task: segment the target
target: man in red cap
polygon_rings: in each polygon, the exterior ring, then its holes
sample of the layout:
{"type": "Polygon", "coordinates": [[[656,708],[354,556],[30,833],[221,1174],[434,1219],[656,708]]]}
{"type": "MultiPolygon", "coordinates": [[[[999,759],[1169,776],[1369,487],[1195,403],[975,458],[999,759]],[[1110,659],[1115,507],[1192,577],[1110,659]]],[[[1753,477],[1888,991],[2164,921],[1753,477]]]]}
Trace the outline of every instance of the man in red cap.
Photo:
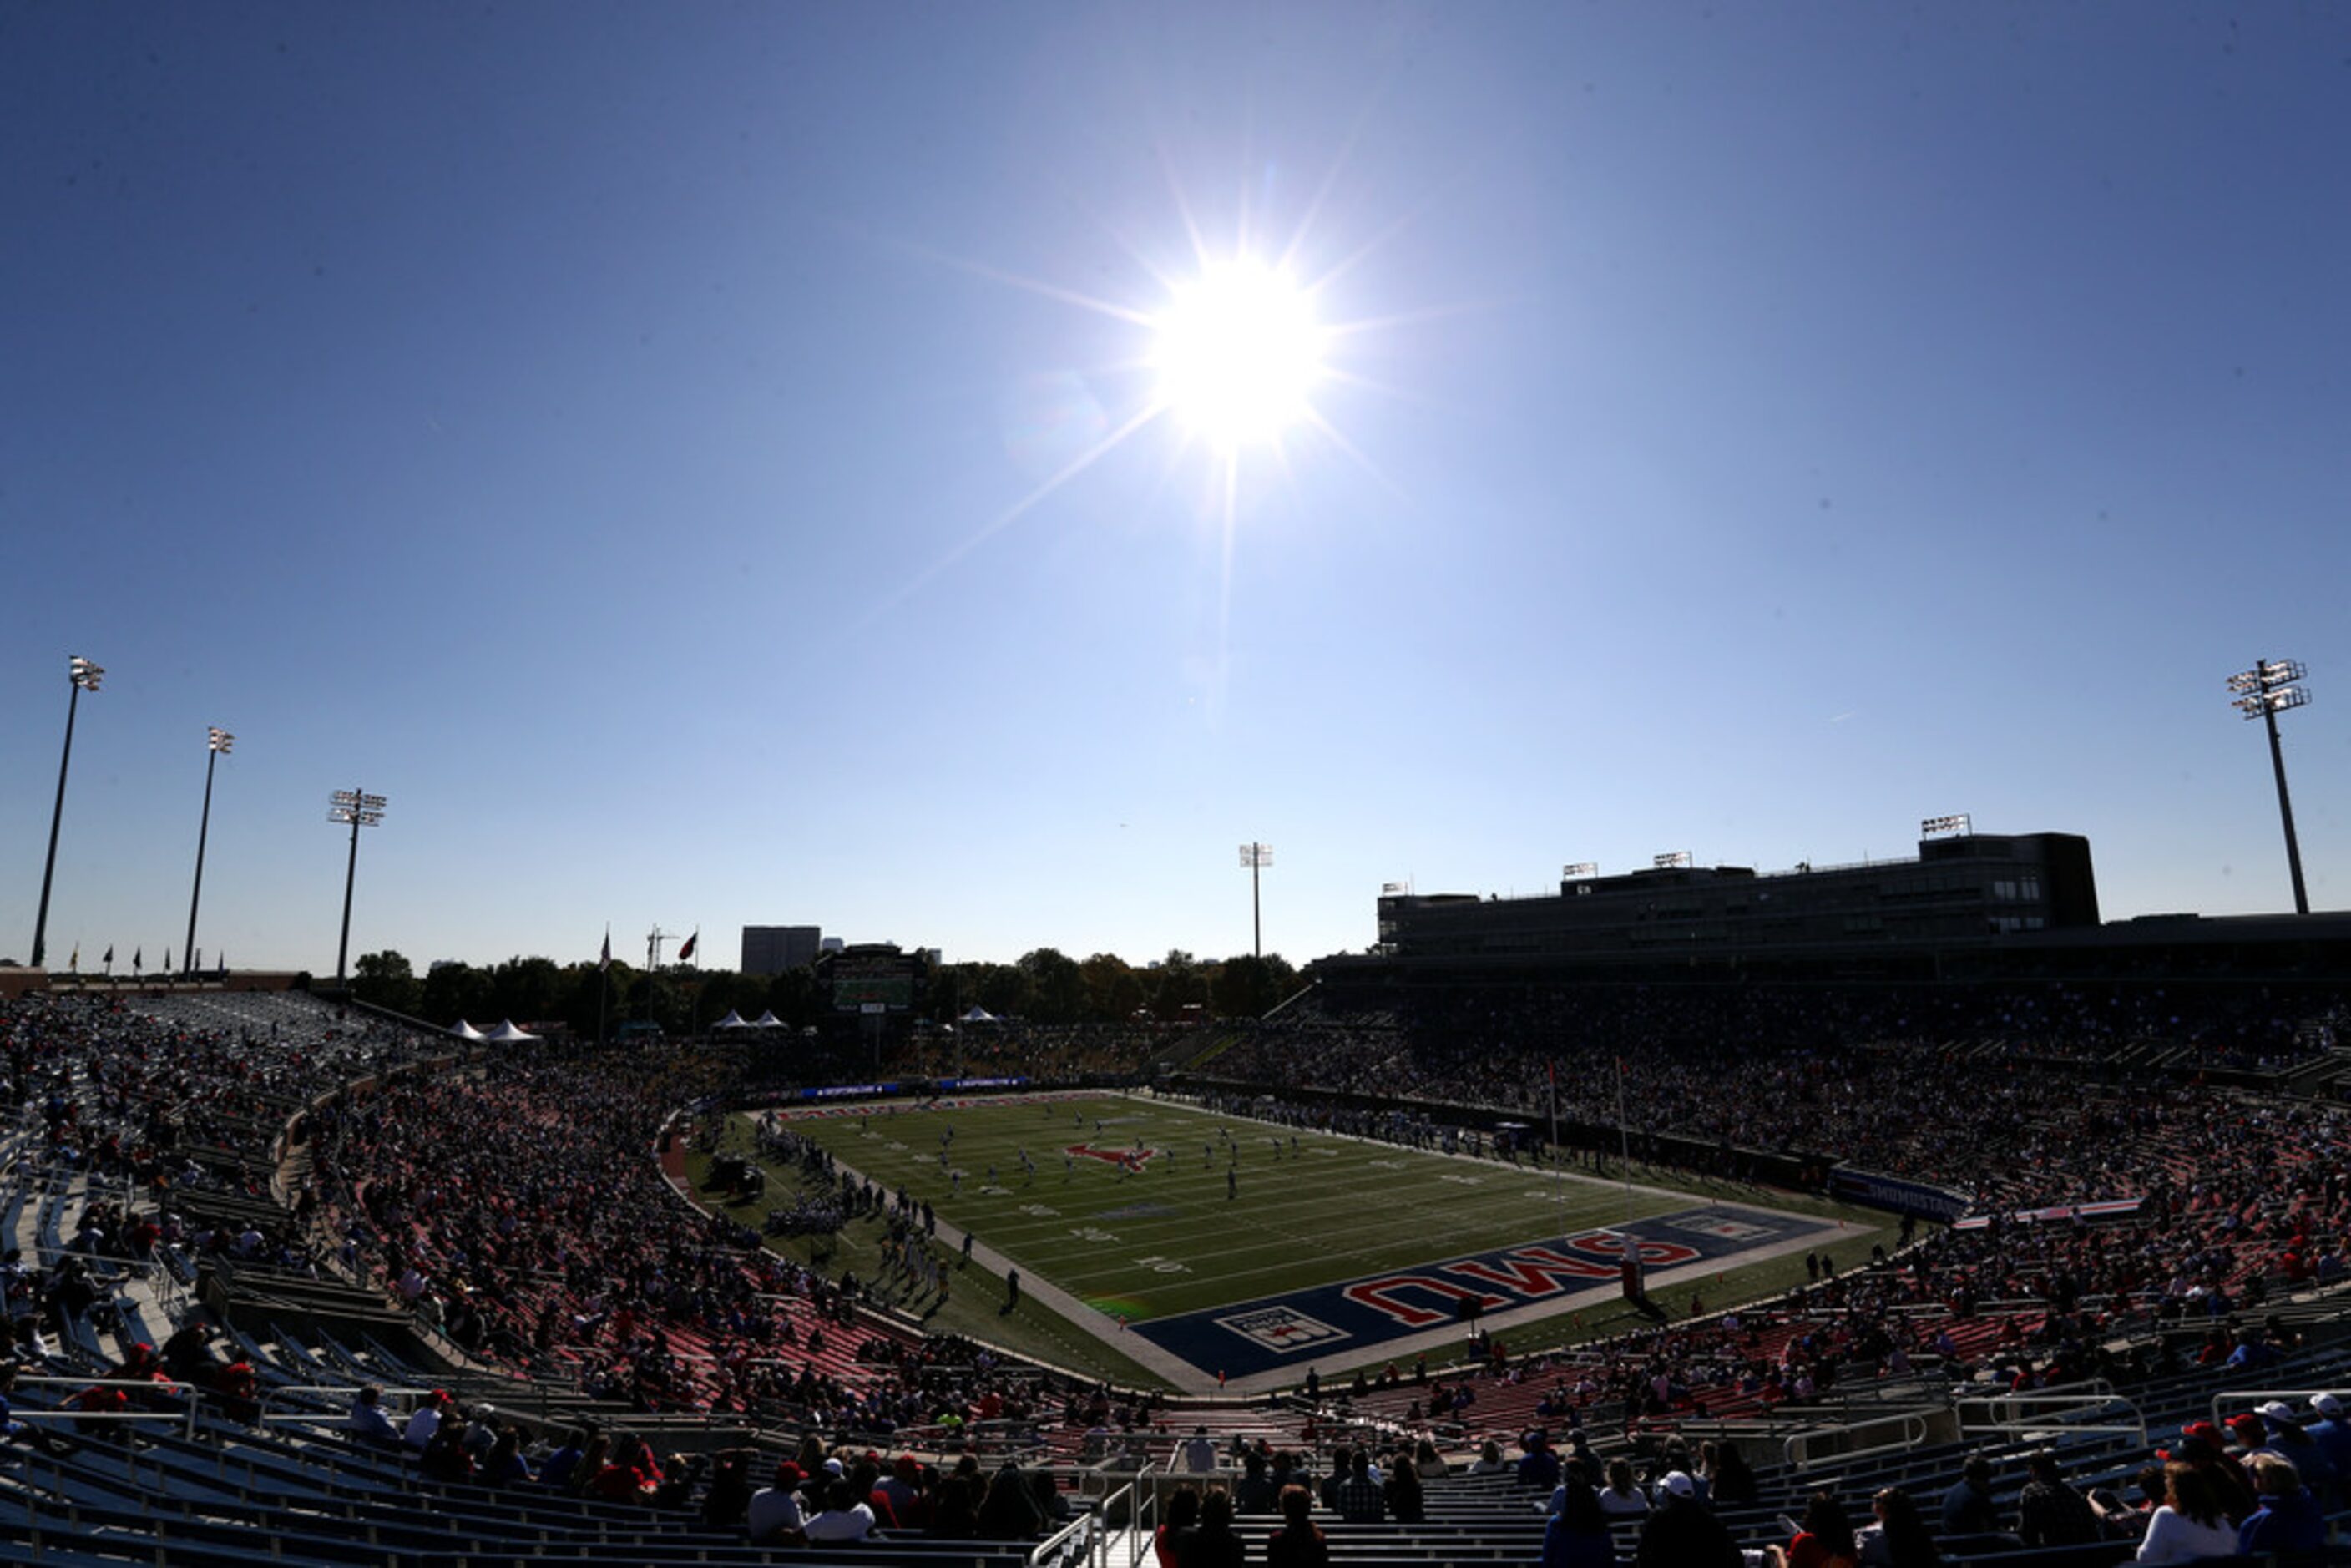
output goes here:
{"type": "Polygon", "coordinates": [[[805,1515],[798,1491],[803,1478],[798,1465],[787,1459],[778,1466],[773,1485],[755,1492],[748,1504],[747,1525],[753,1543],[798,1544],[805,1542],[805,1515]]]}
{"type": "Polygon", "coordinates": [[[2254,1492],[2249,1477],[2236,1458],[2227,1452],[2220,1427],[2205,1419],[2185,1425],[2181,1441],[2169,1449],[2158,1450],[2158,1458],[2189,1463],[2205,1475],[2232,1523],[2240,1523],[2255,1509],[2254,1492]]]}
{"type": "Polygon", "coordinates": [[[926,1505],[923,1495],[921,1465],[914,1456],[903,1454],[894,1460],[890,1474],[880,1480],[875,1490],[884,1496],[899,1525],[910,1529],[920,1528],[926,1521],[926,1505]]]}

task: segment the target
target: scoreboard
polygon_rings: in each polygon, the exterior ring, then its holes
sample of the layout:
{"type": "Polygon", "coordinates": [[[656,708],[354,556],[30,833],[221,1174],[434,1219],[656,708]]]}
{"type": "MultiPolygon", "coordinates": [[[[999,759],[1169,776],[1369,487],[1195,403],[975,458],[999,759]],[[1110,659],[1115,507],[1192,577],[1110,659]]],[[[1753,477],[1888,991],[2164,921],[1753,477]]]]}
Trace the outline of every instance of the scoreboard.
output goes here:
{"type": "Polygon", "coordinates": [[[929,968],[925,954],[904,952],[892,946],[849,947],[832,955],[825,967],[833,1011],[849,1013],[907,1012],[915,1007],[929,968]]]}

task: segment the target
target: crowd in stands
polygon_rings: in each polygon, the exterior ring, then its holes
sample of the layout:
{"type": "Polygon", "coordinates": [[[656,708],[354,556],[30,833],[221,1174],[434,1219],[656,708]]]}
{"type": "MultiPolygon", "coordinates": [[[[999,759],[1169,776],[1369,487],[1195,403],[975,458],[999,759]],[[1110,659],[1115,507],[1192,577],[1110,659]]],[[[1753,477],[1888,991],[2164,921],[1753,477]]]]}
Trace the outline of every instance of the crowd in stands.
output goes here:
{"type": "MultiPolygon", "coordinates": [[[[1920,1371],[2010,1391],[2165,1376],[2188,1361],[2251,1375],[2296,1348],[2300,1331],[2270,1311],[2284,1292],[2341,1281],[2351,1265],[2351,1122],[2341,1110],[2170,1072],[2116,1071],[2122,1050],[2154,1029],[2231,1062],[2293,1060],[2309,1020],[2297,1006],[2238,997],[2219,1007],[2051,994],[1753,997],[1614,994],[1602,1002],[1451,1000],[1381,1012],[1298,1007],[1219,1058],[1234,1113],[1479,1155],[1505,1150],[1431,1111],[1264,1099],[1273,1087],[1396,1092],[1542,1117],[1555,1061],[1562,1119],[1608,1126],[1621,1102],[1653,1155],[1657,1134],[1822,1153],[1969,1192],[1987,1223],[1941,1229],[1842,1271],[1823,1260],[1788,1298],[1531,1358],[1479,1338],[1467,1364],[1357,1381],[1326,1404],[1381,1423],[1391,1441],[1333,1456],[1258,1439],[1206,1464],[1235,1478],[1170,1505],[1161,1568],[1322,1562],[1323,1524],[1417,1521],[1450,1468],[1425,1438],[1506,1435],[1467,1469],[1545,1500],[1544,1565],[1610,1561],[1637,1520],[1636,1562],[1703,1563],[1757,1538],[1720,1516],[1757,1501],[1738,1448],[1680,1443],[1677,1425],[1789,1406],[1920,1371]],[[2137,1205],[2103,1223],[2008,1218],[2010,1211],[2116,1198],[2137,1205]]],[[[365,1281],[473,1355],[646,1411],[699,1411],[816,1434],[771,1472],[748,1451],[686,1458],[615,1432],[544,1433],[444,1400],[394,1418],[375,1396],[354,1402],[349,1429],[438,1479],[681,1509],[765,1541],[831,1542],[899,1534],[1033,1542],[1068,1516],[1051,1476],[976,1456],[888,1458],[894,1434],[996,1430],[1166,1435],[1164,1404],[1017,1367],[963,1340],[916,1333],[864,1310],[880,1282],[829,1279],[763,1250],[757,1232],[719,1214],[691,1220],[653,1147],[666,1117],[734,1086],[731,1057],[577,1047],[404,1074],[434,1044],[368,1023],[298,1038],[141,1014],[126,999],[33,998],[0,1006],[1,1087],[20,1110],[16,1167],[89,1172],[118,1192],[84,1204],[53,1259],[0,1258],[11,1330],[30,1353],[105,1309],[81,1259],[203,1258],[365,1281]],[[280,1210],[225,1219],[190,1203],[204,1193],[262,1203],[279,1154],[298,1152],[280,1210]],[[298,1116],[298,1152],[274,1141],[298,1116]]],[[[2143,1562],[2300,1542],[2351,1500],[2351,1428],[2330,1396],[2189,1426],[2129,1484],[2076,1488],[2054,1455],[2022,1459],[2030,1479],[1965,1469],[1944,1492],[1813,1497],[1775,1555],[1788,1565],[1928,1562],[1958,1538],[2137,1542],[2143,1562]]],[[[801,1179],[780,1210],[812,1227],[870,1218],[889,1228],[900,1258],[926,1257],[935,1216],[849,1175],[778,1127],[769,1146],[801,1179]]],[[[131,1379],[175,1375],[242,1409],[254,1370],[196,1338],[119,1362],[131,1379]]]]}

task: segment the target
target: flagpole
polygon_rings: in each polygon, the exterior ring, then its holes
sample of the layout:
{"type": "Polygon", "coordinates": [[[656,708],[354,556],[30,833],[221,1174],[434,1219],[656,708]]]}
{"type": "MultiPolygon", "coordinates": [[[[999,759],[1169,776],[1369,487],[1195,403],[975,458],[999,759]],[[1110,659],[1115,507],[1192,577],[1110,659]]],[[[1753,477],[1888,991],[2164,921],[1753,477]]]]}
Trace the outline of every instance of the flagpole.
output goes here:
{"type": "Polygon", "coordinates": [[[604,1044],[606,1036],[606,1016],[609,995],[610,933],[608,923],[600,962],[600,985],[598,1041],[600,1047],[604,1044]]]}

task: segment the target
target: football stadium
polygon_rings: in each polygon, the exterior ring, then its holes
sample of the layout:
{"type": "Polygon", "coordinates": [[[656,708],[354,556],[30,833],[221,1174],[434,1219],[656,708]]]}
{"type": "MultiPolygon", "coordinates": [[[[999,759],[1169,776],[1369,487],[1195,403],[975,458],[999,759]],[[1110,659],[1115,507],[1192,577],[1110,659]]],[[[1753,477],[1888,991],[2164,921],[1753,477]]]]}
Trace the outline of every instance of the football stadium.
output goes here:
{"type": "Polygon", "coordinates": [[[1813,5],[1293,0],[71,4],[2,5],[1,693],[13,720],[0,793],[0,1563],[65,1568],[1863,1568],[2351,1567],[2351,746],[2318,695],[2350,660],[2350,5],[1813,5]]]}
{"type": "Polygon", "coordinates": [[[305,975],[13,973],[2,1038],[20,1109],[9,1144],[9,1311],[16,1345],[0,1539],[11,1561],[208,1563],[269,1552],[296,1562],[744,1562],[874,1532],[859,1554],[1014,1563],[1128,1559],[1162,1530],[1272,1531],[1294,1484],[1304,1524],[1350,1562],[1533,1561],[1572,1524],[1632,1557],[1674,1529],[1765,1555],[1805,1533],[1917,1530],[1947,1562],[2111,1563],[2129,1556],[2183,1462],[2246,1481],[2244,1520],[2279,1510],[2286,1460],[2323,1532],[2337,1531],[2338,1394],[2351,1380],[2346,1315],[2351,922],[2338,916],[2098,925],[2086,844],[2055,841],[2063,875],[2014,875],[2053,843],[1965,831],[1868,874],[1667,867],[1510,905],[1430,901],[1374,954],[1322,962],[1263,1015],[1050,1026],[967,1011],[962,1037],[919,1014],[927,954],[845,963],[814,1024],[758,1029],[734,1012],[690,1038],[434,1023],[305,975]],[[1630,906],[1759,897],[1771,881],[1793,913],[1776,936],[1722,923],[1654,950],[1620,941],[1630,906]],[[1933,883],[1943,916],[1903,936],[1807,940],[1869,900],[1910,912],[1909,881],[1933,883]],[[1489,951],[1486,929],[1541,936],[1489,951]]]}

